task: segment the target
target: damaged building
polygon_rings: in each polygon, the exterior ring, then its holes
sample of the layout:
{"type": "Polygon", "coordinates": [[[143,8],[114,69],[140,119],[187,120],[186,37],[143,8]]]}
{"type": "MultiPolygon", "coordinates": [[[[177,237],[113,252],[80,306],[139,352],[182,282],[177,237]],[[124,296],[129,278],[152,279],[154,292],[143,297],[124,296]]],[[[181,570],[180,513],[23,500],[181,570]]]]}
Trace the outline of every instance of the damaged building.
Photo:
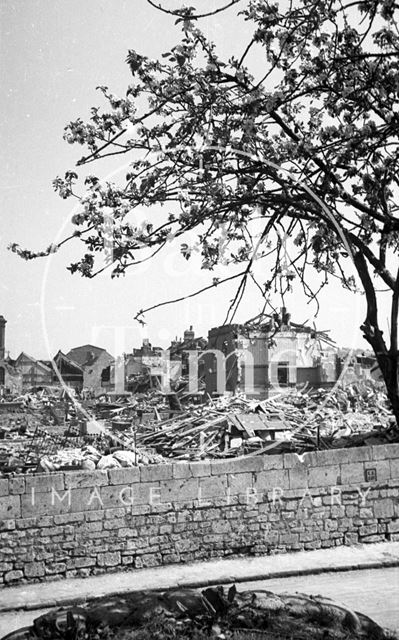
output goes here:
{"type": "Polygon", "coordinates": [[[260,316],[244,324],[232,324],[210,329],[208,336],[208,347],[204,355],[206,389],[209,394],[223,393],[223,384],[227,392],[234,393],[241,390],[255,397],[263,398],[284,387],[295,387],[307,384],[311,386],[330,386],[337,380],[339,373],[337,349],[326,333],[303,324],[294,323],[286,309],[282,308],[281,312],[268,316],[260,316]]]}
{"type": "Polygon", "coordinates": [[[2,314],[0,317],[0,392],[3,393],[19,394],[22,390],[22,373],[15,361],[10,358],[8,354],[6,357],[5,342],[5,330],[7,322],[2,314]]]}

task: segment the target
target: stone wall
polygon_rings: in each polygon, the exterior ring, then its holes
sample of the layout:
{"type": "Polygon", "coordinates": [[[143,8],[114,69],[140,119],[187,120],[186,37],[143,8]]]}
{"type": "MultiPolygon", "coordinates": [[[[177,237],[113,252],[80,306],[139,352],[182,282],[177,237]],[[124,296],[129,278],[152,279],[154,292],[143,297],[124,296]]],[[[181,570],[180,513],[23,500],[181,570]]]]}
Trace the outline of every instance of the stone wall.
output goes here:
{"type": "Polygon", "coordinates": [[[325,451],[303,455],[257,456],[226,460],[167,464],[117,470],[18,476],[0,480],[0,581],[3,586],[46,579],[93,575],[113,570],[138,568],[242,554],[251,555],[330,547],[338,545],[399,539],[399,444],[325,451]]]}

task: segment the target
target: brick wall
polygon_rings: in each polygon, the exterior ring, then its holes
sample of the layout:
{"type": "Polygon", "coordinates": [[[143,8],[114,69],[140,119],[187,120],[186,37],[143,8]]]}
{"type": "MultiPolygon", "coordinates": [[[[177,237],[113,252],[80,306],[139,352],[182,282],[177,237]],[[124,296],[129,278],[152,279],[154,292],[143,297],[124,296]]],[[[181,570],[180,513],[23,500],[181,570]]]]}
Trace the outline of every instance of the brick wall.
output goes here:
{"type": "Polygon", "coordinates": [[[5,586],[23,582],[98,574],[113,570],[138,568],[242,554],[251,555],[330,547],[338,545],[399,539],[399,444],[325,451],[298,456],[293,454],[147,466],[118,470],[19,476],[0,480],[0,584],[5,586]]]}

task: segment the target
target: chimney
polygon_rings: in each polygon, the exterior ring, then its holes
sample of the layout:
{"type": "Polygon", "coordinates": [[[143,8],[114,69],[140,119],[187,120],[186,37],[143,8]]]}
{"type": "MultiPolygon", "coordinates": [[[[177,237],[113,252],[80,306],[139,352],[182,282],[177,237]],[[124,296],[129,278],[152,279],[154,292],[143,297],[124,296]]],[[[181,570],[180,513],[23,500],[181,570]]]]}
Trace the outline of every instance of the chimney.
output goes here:
{"type": "Polygon", "coordinates": [[[3,316],[1,314],[0,319],[0,360],[4,360],[5,356],[5,326],[7,322],[3,316]]]}
{"type": "Polygon", "coordinates": [[[185,330],[184,333],[184,341],[187,342],[193,340],[195,336],[195,334],[193,330],[193,326],[191,325],[189,330],[185,330]]]}

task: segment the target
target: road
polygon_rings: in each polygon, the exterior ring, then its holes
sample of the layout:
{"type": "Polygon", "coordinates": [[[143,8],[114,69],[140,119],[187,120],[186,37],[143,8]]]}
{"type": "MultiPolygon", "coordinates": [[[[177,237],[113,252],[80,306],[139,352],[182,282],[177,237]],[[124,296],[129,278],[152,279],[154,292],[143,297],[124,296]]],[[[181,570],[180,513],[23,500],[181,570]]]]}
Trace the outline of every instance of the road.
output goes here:
{"type": "MultiPolygon", "coordinates": [[[[237,584],[238,590],[255,589],[266,589],[277,593],[297,591],[314,595],[320,594],[333,599],[369,616],[383,626],[388,627],[399,632],[399,568],[391,568],[328,573],[298,577],[256,581],[237,584]]],[[[0,639],[8,633],[21,627],[29,626],[34,619],[49,610],[44,610],[12,612],[0,615],[0,639]]]]}

